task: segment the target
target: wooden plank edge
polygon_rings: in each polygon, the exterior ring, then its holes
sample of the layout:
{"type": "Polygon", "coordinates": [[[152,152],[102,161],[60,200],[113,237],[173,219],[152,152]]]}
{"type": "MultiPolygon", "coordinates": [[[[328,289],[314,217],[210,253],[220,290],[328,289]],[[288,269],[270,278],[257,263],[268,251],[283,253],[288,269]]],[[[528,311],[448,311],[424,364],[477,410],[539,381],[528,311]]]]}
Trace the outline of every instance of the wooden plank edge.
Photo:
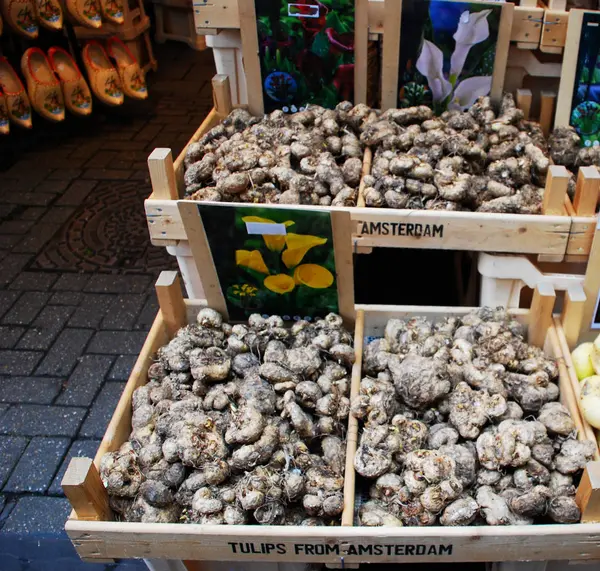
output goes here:
{"type": "Polygon", "coordinates": [[[361,178],[358,191],[357,206],[362,208],[365,207],[364,192],[365,185],[364,181],[364,177],[370,174],[371,170],[372,162],[372,151],[370,147],[366,147],[364,152],[363,159],[363,164],[361,174],[361,178]]]}

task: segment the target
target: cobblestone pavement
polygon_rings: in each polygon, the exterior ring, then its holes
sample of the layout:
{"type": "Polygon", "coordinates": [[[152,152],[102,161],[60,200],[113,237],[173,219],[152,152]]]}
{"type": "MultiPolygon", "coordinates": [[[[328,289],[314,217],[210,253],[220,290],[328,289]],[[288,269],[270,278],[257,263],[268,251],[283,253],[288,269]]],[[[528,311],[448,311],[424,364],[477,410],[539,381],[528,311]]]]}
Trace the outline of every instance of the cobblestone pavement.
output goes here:
{"type": "MultiPolygon", "coordinates": [[[[143,208],[142,199],[150,193],[146,157],[156,147],[171,147],[175,157],[212,107],[210,80],[214,72],[211,50],[198,53],[180,44],[170,43],[157,48],[159,71],[149,76],[150,101],[117,110],[102,109],[97,102],[94,116],[86,123],[69,116],[63,125],[48,125],[39,117],[34,117],[34,131],[14,134],[0,146],[0,554],[0,570],[89,568],[72,557],[72,547],[62,541],[49,562],[47,553],[42,563],[28,562],[6,549],[12,534],[48,534],[55,539],[61,534],[70,507],[63,495],[59,483],[71,456],[93,456],[157,310],[153,287],[157,269],[173,261],[148,243],[143,211],[132,215],[125,237],[110,223],[95,224],[88,229],[89,263],[80,257],[81,249],[71,247],[69,236],[81,236],[75,225],[95,218],[101,205],[134,200],[143,208]],[[134,267],[100,262],[109,260],[117,233],[133,251],[152,261],[134,267]]],[[[132,563],[118,565],[118,569],[133,569],[132,563]]],[[[22,551],[33,548],[25,541],[22,551]]]]}

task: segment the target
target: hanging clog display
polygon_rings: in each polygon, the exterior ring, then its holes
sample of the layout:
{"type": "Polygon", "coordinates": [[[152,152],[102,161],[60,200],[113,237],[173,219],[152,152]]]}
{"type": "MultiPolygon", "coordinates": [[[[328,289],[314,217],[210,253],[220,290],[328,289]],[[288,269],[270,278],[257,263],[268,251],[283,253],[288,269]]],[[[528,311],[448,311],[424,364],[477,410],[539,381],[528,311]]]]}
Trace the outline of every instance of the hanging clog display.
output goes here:
{"type": "Polygon", "coordinates": [[[128,97],[139,99],[145,99],[149,96],[145,80],[145,76],[135,57],[124,43],[118,37],[112,37],[107,40],[107,50],[109,54],[117,63],[117,67],[123,90],[128,97]]]}
{"type": "Polygon", "coordinates": [[[9,26],[13,28],[17,33],[30,39],[34,39],[38,37],[39,29],[35,5],[32,0],[2,0],[2,10],[4,18],[9,26]]]}
{"type": "Polygon", "coordinates": [[[59,83],[45,54],[41,49],[36,47],[25,50],[21,60],[21,69],[26,79],[27,87],[32,106],[42,117],[55,122],[64,120],[65,112],[63,98],[59,83]]]}
{"type": "Polygon", "coordinates": [[[90,41],[83,47],[83,59],[84,65],[87,71],[89,83],[92,91],[102,102],[112,106],[121,105],[124,99],[121,83],[118,72],[110,61],[106,52],[101,44],[95,41],[90,41]]]}
{"type": "Polygon", "coordinates": [[[30,100],[20,79],[8,61],[4,57],[0,56],[0,87],[3,92],[10,121],[20,126],[27,128],[31,128],[32,124],[30,100]]]}

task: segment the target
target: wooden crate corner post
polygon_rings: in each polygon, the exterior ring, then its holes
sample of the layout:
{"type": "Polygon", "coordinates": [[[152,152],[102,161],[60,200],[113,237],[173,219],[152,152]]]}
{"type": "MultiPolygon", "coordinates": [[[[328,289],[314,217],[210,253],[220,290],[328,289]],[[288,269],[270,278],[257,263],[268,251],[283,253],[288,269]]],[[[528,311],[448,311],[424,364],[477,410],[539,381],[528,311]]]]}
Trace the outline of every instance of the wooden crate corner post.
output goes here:
{"type": "Polygon", "coordinates": [[[78,519],[88,521],[109,521],[113,519],[107,492],[101,480],[99,472],[91,458],[76,457],[71,460],[61,483],[64,492],[72,506],[78,519]]]}
{"type": "Polygon", "coordinates": [[[229,76],[222,74],[217,74],[212,79],[213,98],[214,108],[220,116],[225,117],[230,113],[233,108],[231,94],[229,76]]]}
{"type": "Polygon", "coordinates": [[[577,490],[576,499],[582,514],[581,523],[596,523],[600,522],[600,460],[593,462],[589,462],[586,466],[581,480],[577,490]]]}
{"type": "Polygon", "coordinates": [[[552,125],[557,96],[557,92],[546,90],[542,90],[540,96],[540,115],[539,122],[545,137],[549,136],[552,125]]]}
{"type": "Polygon", "coordinates": [[[161,313],[170,337],[174,337],[179,329],[183,328],[187,323],[186,308],[183,296],[180,279],[176,271],[163,271],[157,280],[155,286],[161,313]]]}
{"type": "Polygon", "coordinates": [[[167,148],[155,148],[147,159],[153,195],[153,197],[158,199],[175,200],[179,199],[171,149],[167,148]]]}
{"type": "Polygon", "coordinates": [[[586,299],[585,291],[581,285],[573,285],[566,291],[563,303],[563,307],[561,315],[561,321],[569,351],[573,350],[577,344],[582,325],[586,299]]]}
{"type": "Polygon", "coordinates": [[[553,286],[545,281],[536,286],[533,296],[530,312],[530,322],[528,328],[528,342],[532,345],[540,347],[544,346],[548,330],[552,324],[552,313],[554,306],[556,297],[556,293],[553,286]]]}
{"type": "Polygon", "coordinates": [[[579,168],[575,194],[573,202],[573,208],[577,216],[595,216],[597,204],[600,192],[600,173],[597,167],[593,166],[587,166],[579,168]]]}
{"type": "Polygon", "coordinates": [[[549,169],[546,180],[542,206],[542,212],[546,215],[555,215],[559,216],[564,214],[564,204],[567,193],[568,184],[570,176],[568,171],[564,166],[552,165],[549,169]]]}
{"type": "Polygon", "coordinates": [[[523,112],[525,120],[529,120],[531,106],[533,97],[531,89],[520,88],[516,90],[516,101],[517,107],[521,109],[523,112]]]}

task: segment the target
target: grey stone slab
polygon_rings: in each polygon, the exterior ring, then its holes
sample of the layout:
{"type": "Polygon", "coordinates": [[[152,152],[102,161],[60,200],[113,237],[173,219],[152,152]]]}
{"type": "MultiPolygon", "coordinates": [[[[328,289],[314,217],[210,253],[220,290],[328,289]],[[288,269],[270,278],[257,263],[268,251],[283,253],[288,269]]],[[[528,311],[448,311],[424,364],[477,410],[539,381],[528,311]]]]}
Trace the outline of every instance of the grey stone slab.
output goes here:
{"type": "Polygon", "coordinates": [[[10,349],[14,347],[21,336],[25,332],[26,328],[21,326],[0,326],[0,349],[10,349]]]}
{"type": "Polygon", "coordinates": [[[29,496],[31,497],[21,497],[12,511],[2,529],[2,532],[7,533],[29,534],[34,533],[59,533],[63,531],[65,522],[72,508],[67,498],[29,496]]]}
{"type": "Polygon", "coordinates": [[[62,193],[67,187],[70,182],[63,180],[48,180],[42,182],[38,184],[35,190],[39,192],[62,193]]]}
{"type": "Polygon", "coordinates": [[[47,178],[51,180],[69,180],[76,179],[81,176],[82,170],[78,169],[60,168],[62,169],[57,169],[50,173],[47,178]]]}
{"type": "Polygon", "coordinates": [[[54,438],[36,437],[31,439],[28,445],[4,487],[4,492],[13,493],[33,492],[44,493],[49,487],[64,457],[71,442],[70,438],[54,438]]]}
{"type": "Polygon", "coordinates": [[[0,433],[28,436],[67,436],[74,437],[88,409],[83,408],[55,406],[33,405],[22,404],[24,405],[13,405],[0,420],[0,433]]]}
{"type": "Polygon", "coordinates": [[[121,354],[136,355],[140,352],[146,337],[146,333],[142,331],[127,332],[123,331],[101,331],[95,333],[88,348],[88,353],[112,354],[117,355],[121,354]]]}
{"type": "Polygon", "coordinates": [[[34,224],[34,220],[10,220],[2,223],[1,229],[3,234],[7,234],[22,235],[27,233],[33,228],[34,224]]]}
{"type": "Polygon", "coordinates": [[[58,378],[36,377],[0,377],[0,402],[9,403],[51,404],[61,390],[62,380],[58,378]]]}
{"type": "Polygon", "coordinates": [[[103,293],[115,293],[119,294],[130,293],[144,293],[152,278],[150,276],[130,275],[108,275],[98,274],[93,276],[85,287],[85,291],[103,293]]]}
{"type": "Polygon", "coordinates": [[[35,227],[35,231],[28,234],[18,245],[13,248],[13,252],[36,253],[46,246],[48,242],[61,227],[61,224],[57,223],[37,223],[35,227]]]}
{"type": "Polygon", "coordinates": [[[19,215],[18,218],[21,220],[34,221],[39,220],[42,215],[46,212],[46,208],[34,206],[25,208],[19,215]]]}
{"type": "Polygon", "coordinates": [[[0,291],[0,315],[4,314],[8,311],[19,296],[19,292],[11,291],[0,291]]]}
{"type": "Polygon", "coordinates": [[[18,349],[48,349],[58,335],[69,319],[74,310],[72,307],[56,306],[45,306],[26,333],[19,342],[17,346],[18,349]]]}
{"type": "Polygon", "coordinates": [[[79,437],[96,438],[102,438],[104,434],[109,421],[113,414],[125,385],[125,383],[117,382],[112,382],[105,384],[96,398],[89,414],[79,432],[79,437]]]}
{"type": "Polygon", "coordinates": [[[67,469],[69,463],[72,458],[81,457],[94,458],[102,440],[96,439],[94,440],[75,440],[71,446],[48,490],[48,493],[52,495],[64,495],[62,490],[61,483],[63,477],[67,469]]]}
{"type": "Polygon", "coordinates": [[[49,209],[42,219],[40,223],[44,223],[63,224],[68,220],[75,210],[75,208],[71,207],[58,206],[54,206],[49,209]]]}
{"type": "Polygon", "coordinates": [[[82,203],[87,197],[97,184],[97,181],[89,180],[74,180],[63,195],[57,200],[56,205],[61,206],[76,206],[82,203]]]}
{"type": "Polygon", "coordinates": [[[2,488],[10,475],[14,467],[17,463],[28,443],[26,438],[19,436],[0,436],[0,458],[2,459],[0,462],[0,488],[2,488]]]}
{"type": "Polygon", "coordinates": [[[137,329],[149,330],[155,319],[158,311],[159,307],[155,292],[152,292],[146,302],[138,318],[136,325],[137,329]]]}
{"type": "MultiPolygon", "coordinates": [[[[0,234],[0,249],[10,250],[14,246],[21,240],[21,236],[14,234],[0,234]]],[[[0,229],[1,232],[1,226],[0,229]]]]}
{"type": "Polygon", "coordinates": [[[73,327],[98,328],[104,316],[108,311],[112,303],[116,296],[113,294],[102,294],[84,293],[80,305],[70,319],[69,325],[73,327]]]}
{"type": "Polygon", "coordinates": [[[44,354],[40,352],[30,351],[2,350],[0,352],[0,375],[19,375],[26,376],[31,374],[41,359],[44,354]]]}
{"type": "Polygon", "coordinates": [[[55,292],[49,300],[49,304],[53,305],[74,306],[78,306],[82,299],[82,293],[78,292],[60,291],[55,292]]]}
{"type": "Polygon", "coordinates": [[[1,405],[0,406],[0,418],[6,413],[9,408],[9,405],[7,404],[3,404],[1,405]]]}
{"type": "Polygon", "coordinates": [[[54,285],[52,289],[66,291],[81,291],[91,278],[89,274],[66,273],[61,275],[57,282],[54,285]]]}
{"type": "Polygon", "coordinates": [[[101,328],[110,330],[121,329],[129,330],[133,328],[143,307],[146,298],[146,294],[122,294],[115,298],[111,304],[109,309],[101,323],[101,328]]]}
{"type": "Polygon", "coordinates": [[[138,357],[137,355],[120,355],[116,360],[108,376],[108,380],[113,381],[126,381],[128,380],[132,369],[138,357]]]}
{"type": "Polygon", "coordinates": [[[24,292],[11,309],[6,314],[3,319],[3,324],[26,325],[31,323],[42,309],[47,303],[50,297],[49,293],[41,292],[24,292]]]}
{"type": "Polygon", "coordinates": [[[24,291],[47,291],[57,279],[59,275],[46,272],[31,272],[27,271],[19,274],[15,280],[10,284],[9,289],[24,291]]]}
{"type": "Polygon", "coordinates": [[[70,374],[87,344],[93,332],[86,329],[74,329],[66,328],[61,332],[49,351],[42,361],[36,372],[37,375],[44,375],[65,376],[70,374]]]}
{"type": "Polygon", "coordinates": [[[0,274],[0,286],[6,285],[12,282],[13,279],[18,275],[31,259],[31,254],[19,254],[10,252],[11,253],[5,256],[2,261],[2,271],[0,274]]]}
{"type": "Polygon", "coordinates": [[[48,206],[55,198],[57,194],[51,193],[23,192],[16,194],[12,194],[7,197],[7,202],[18,205],[31,206],[48,206]]]}
{"type": "Polygon", "coordinates": [[[89,406],[100,388],[103,384],[108,371],[113,363],[114,357],[102,355],[84,355],[71,375],[65,384],[65,389],[56,401],[56,404],[66,405],[89,406]]]}

